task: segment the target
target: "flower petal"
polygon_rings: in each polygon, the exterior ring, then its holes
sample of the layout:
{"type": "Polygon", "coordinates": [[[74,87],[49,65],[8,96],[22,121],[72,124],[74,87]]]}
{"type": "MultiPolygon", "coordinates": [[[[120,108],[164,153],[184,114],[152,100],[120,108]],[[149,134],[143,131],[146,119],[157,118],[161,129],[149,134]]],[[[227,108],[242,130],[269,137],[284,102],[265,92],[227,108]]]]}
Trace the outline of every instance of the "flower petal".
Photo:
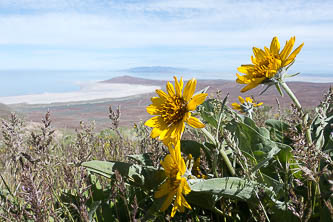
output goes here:
{"type": "Polygon", "coordinates": [[[304,45],[304,43],[303,43],[295,49],[289,56],[283,65],[283,66],[287,66],[288,65],[292,62],[293,62],[297,55],[301,50],[304,45]]]}
{"type": "Polygon", "coordinates": [[[160,210],[163,211],[164,211],[170,206],[172,201],[174,197],[174,193],[170,193],[167,197],[162,206],[160,210]]]}
{"type": "Polygon", "coordinates": [[[147,105],[146,110],[147,112],[152,115],[156,115],[160,114],[160,109],[158,108],[161,108],[152,104],[148,106],[147,105]]]}
{"type": "Polygon", "coordinates": [[[245,101],[240,95],[238,98],[241,104],[243,104],[245,101]]]}
{"type": "Polygon", "coordinates": [[[286,43],[283,49],[280,54],[280,57],[282,61],[286,60],[287,57],[290,53],[293,47],[295,41],[295,37],[291,37],[289,41],[286,41],[286,43]]]}
{"type": "Polygon", "coordinates": [[[161,106],[165,101],[165,99],[164,98],[156,97],[152,97],[151,100],[152,104],[156,106],[161,106]]]}
{"type": "Polygon", "coordinates": [[[149,127],[166,127],[166,125],[163,120],[162,117],[158,116],[154,116],[156,117],[153,117],[145,122],[145,125],[149,127]]]}
{"type": "Polygon", "coordinates": [[[238,70],[238,71],[245,74],[249,74],[253,72],[254,68],[254,65],[250,65],[252,64],[248,65],[242,65],[236,69],[238,70]]]}
{"type": "Polygon", "coordinates": [[[170,193],[170,190],[168,181],[166,181],[161,185],[160,185],[159,189],[154,194],[154,198],[160,198],[170,193]]]}
{"type": "Polygon", "coordinates": [[[233,109],[237,110],[241,110],[241,106],[237,103],[233,103],[231,104],[233,109]]]}
{"type": "Polygon", "coordinates": [[[183,83],[182,76],[179,82],[178,81],[176,76],[174,76],[175,84],[176,95],[179,97],[183,97],[182,96],[183,83]]]}
{"type": "Polygon", "coordinates": [[[270,50],[272,54],[277,55],[279,54],[280,49],[280,45],[279,41],[277,37],[274,37],[272,40],[270,47],[270,50]]]}
{"type": "Polygon", "coordinates": [[[246,102],[251,103],[253,103],[253,99],[250,97],[246,97],[245,101],[246,99],[246,102]]]}
{"type": "Polygon", "coordinates": [[[204,128],[205,126],[200,120],[196,118],[191,116],[191,117],[187,119],[187,122],[191,127],[196,128],[204,128]]]}
{"type": "Polygon", "coordinates": [[[168,93],[170,97],[174,97],[175,95],[175,91],[173,85],[169,82],[167,82],[166,88],[168,93]]]}
{"type": "Polygon", "coordinates": [[[183,96],[183,97],[186,102],[190,102],[189,101],[193,95],[195,91],[196,85],[197,82],[195,78],[192,78],[192,79],[188,81],[184,89],[183,96]]]}
{"type": "Polygon", "coordinates": [[[166,100],[168,97],[168,95],[163,91],[159,89],[155,90],[155,91],[161,98],[166,100]]]}
{"type": "Polygon", "coordinates": [[[187,103],[187,107],[188,111],[192,111],[196,109],[197,106],[203,103],[208,95],[207,93],[202,93],[198,94],[192,97],[192,98],[188,104],[187,103]]]}
{"type": "Polygon", "coordinates": [[[158,128],[153,128],[153,130],[151,132],[151,136],[152,138],[156,138],[156,137],[160,136],[161,132],[162,131],[158,128]]]}

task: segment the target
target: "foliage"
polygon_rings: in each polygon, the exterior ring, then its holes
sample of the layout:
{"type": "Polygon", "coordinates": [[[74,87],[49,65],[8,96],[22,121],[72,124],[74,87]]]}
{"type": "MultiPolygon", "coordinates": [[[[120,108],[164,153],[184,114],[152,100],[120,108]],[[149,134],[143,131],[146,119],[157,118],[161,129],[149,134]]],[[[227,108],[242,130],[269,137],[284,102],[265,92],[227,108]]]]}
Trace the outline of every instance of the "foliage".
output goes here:
{"type": "MultiPolygon", "coordinates": [[[[0,218],[4,221],[162,221],[167,220],[188,221],[278,221],[282,218],[286,221],[333,221],[333,163],[332,159],[333,147],[333,90],[329,90],[319,105],[310,111],[303,110],[296,97],[281,78],[287,76],[283,65],[282,70],[278,69],[272,78],[279,87],[281,86],[294,103],[289,110],[280,110],[277,116],[269,108],[253,104],[253,99],[246,97],[247,105],[240,114],[229,107],[228,96],[206,98],[206,89],[194,93],[196,81],[192,80],[184,92],[188,97],[184,100],[182,93],[183,81],[175,83],[176,93],[171,83],[167,84],[168,95],[160,90],[158,99],[152,99],[153,103],[148,110],[164,122],[160,126],[157,121],[152,125],[159,130],[158,136],[142,123],[135,124],[131,131],[123,131],[119,128],[120,108],[109,110],[110,128],[96,133],[93,123],[81,123],[81,127],[74,132],[61,135],[61,132],[52,128],[50,112],[46,113],[39,128],[27,130],[26,124],[13,113],[8,120],[2,120],[2,138],[0,147],[0,218]],[[185,128],[184,122],[193,127],[185,128]],[[151,137],[159,137],[160,141],[151,137]]],[[[266,59],[274,52],[279,53],[275,60],[284,59],[289,68],[300,49],[290,55],[292,61],[287,61],[282,55],[291,53],[280,53],[275,44],[271,53],[267,48],[266,59]]],[[[255,86],[265,83],[256,82],[255,86]]]]}

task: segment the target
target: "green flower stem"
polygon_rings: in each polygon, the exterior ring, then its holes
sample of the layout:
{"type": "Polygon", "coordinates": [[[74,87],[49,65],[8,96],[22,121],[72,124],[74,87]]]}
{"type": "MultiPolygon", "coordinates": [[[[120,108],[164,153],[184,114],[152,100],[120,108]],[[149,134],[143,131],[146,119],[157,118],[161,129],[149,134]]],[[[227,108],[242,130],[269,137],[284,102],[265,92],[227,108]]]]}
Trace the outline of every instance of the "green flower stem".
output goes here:
{"type": "Polygon", "coordinates": [[[247,113],[249,118],[252,119],[252,112],[249,112],[247,113]]]}
{"type": "MultiPolygon", "coordinates": [[[[302,107],[297,98],[295,95],[284,81],[280,81],[279,83],[284,90],[292,100],[299,110],[304,114],[303,109],[302,111],[302,107]]],[[[308,144],[312,144],[312,142],[311,131],[309,127],[307,127],[306,132],[306,136],[308,144]]]]}
{"type": "Polygon", "coordinates": [[[217,146],[217,143],[215,139],[212,134],[205,129],[206,128],[201,128],[201,130],[215,146],[217,146]]]}
{"type": "Polygon", "coordinates": [[[296,96],[295,95],[284,81],[281,81],[279,82],[281,86],[288,95],[292,100],[297,107],[298,109],[302,110],[301,104],[299,102],[296,96]]]}
{"type": "Polygon", "coordinates": [[[234,175],[236,174],[231,162],[230,161],[224,149],[222,147],[219,151],[220,154],[224,160],[232,176],[236,176],[234,175]]]}
{"type": "Polygon", "coordinates": [[[219,150],[219,152],[221,155],[230,172],[233,176],[235,175],[235,171],[230,160],[229,159],[224,149],[219,147],[220,146],[217,140],[215,140],[215,139],[211,133],[204,128],[201,128],[202,131],[214,145],[216,147],[220,148],[219,150]]]}

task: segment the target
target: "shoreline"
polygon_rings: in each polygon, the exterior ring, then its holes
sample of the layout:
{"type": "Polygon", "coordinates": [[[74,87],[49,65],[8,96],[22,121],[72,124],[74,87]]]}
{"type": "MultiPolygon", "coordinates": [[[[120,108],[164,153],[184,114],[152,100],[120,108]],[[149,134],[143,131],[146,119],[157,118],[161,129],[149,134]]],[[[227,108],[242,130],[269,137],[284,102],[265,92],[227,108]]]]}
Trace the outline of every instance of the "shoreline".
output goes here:
{"type": "Polygon", "coordinates": [[[28,95],[14,96],[0,97],[0,103],[2,103],[11,106],[15,106],[52,105],[74,103],[92,103],[100,101],[130,97],[134,96],[153,92],[157,89],[161,89],[161,86],[155,85],[143,85],[139,84],[119,83],[106,83],[96,82],[96,83],[88,85],[77,91],[68,92],[60,93],[52,93],[32,94],[28,95]]]}
{"type": "MultiPolygon", "coordinates": [[[[153,92],[157,89],[160,89],[164,87],[167,80],[159,80],[129,76],[125,75],[126,76],[118,76],[110,79],[81,85],[80,89],[76,91],[55,93],[46,93],[25,95],[0,97],[0,103],[13,107],[22,107],[26,106],[33,107],[40,107],[47,106],[45,107],[67,105],[100,103],[109,101],[130,99],[134,97],[153,92]]],[[[305,77],[299,78],[296,77],[288,79],[288,83],[322,84],[324,83],[333,85],[333,82],[322,82],[323,78],[318,78],[312,82],[308,81],[301,81],[305,77]]],[[[234,82],[233,80],[213,79],[198,79],[198,84],[208,84],[217,81],[226,83],[227,82],[234,82]]],[[[169,81],[173,82],[171,79],[169,81]]]]}

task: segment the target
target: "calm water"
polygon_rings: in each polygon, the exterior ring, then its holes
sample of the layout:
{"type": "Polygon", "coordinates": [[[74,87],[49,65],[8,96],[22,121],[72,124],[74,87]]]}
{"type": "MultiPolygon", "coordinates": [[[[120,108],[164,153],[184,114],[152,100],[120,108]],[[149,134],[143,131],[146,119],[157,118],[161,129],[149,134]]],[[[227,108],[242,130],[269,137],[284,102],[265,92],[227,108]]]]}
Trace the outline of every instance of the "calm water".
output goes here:
{"type": "MultiPolygon", "coordinates": [[[[9,70],[11,71],[0,71],[0,97],[7,96],[14,96],[32,94],[38,94],[48,92],[68,92],[80,90],[80,85],[87,83],[110,79],[117,76],[128,75],[136,77],[141,77],[151,79],[172,79],[173,74],[155,73],[130,73],[115,71],[15,71],[9,70]]],[[[200,78],[200,75],[186,74],[181,76],[185,78],[189,78],[193,77],[200,78]]],[[[204,76],[203,78],[218,78],[218,75],[213,74],[204,76]]]]}
{"type": "MultiPolygon", "coordinates": [[[[0,97],[7,96],[14,96],[32,94],[38,94],[48,92],[48,93],[57,92],[70,92],[79,90],[81,85],[88,83],[109,79],[117,76],[128,75],[136,77],[141,77],[151,79],[155,79],[172,80],[173,73],[168,74],[166,73],[131,73],[115,71],[40,71],[14,71],[0,71],[0,97]]],[[[197,72],[193,73],[181,74],[186,79],[194,77],[200,79],[224,79],[235,80],[235,74],[209,73],[200,73],[197,72]]],[[[333,75],[329,75],[327,74],[314,78],[310,75],[302,74],[296,80],[322,82],[333,82],[333,75]]]]}

